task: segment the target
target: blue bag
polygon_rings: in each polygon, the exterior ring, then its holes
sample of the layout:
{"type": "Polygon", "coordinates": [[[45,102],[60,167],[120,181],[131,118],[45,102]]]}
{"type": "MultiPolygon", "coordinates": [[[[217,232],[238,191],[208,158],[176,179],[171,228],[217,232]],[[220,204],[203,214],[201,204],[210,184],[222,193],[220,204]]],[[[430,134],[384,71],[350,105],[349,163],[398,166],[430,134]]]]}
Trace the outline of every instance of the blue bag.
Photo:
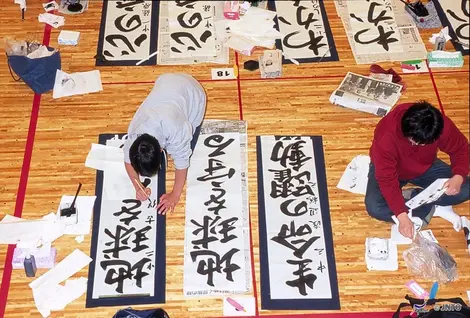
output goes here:
{"type": "Polygon", "coordinates": [[[113,317],[114,318],[170,318],[168,314],[162,309],[142,310],[134,310],[130,308],[126,308],[126,309],[119,310],[113,317]]]}
{"type": "MultiPolygon", "coordinates": [[[[57,70],[61,68],[61,61],[60,54],[58,51],[50,56],[41,58],[33,59],[23,56],[7,56],[10,72],[10,73],[15,81],[23,80],[35,93],[40,94],[44,93],[53,89],[57,70]],[[19,79],[15,78],[11,70],[19,76],[19,79]]],[[[48,47],[49,52],[53,50],[53,48],[48,47]]]]}

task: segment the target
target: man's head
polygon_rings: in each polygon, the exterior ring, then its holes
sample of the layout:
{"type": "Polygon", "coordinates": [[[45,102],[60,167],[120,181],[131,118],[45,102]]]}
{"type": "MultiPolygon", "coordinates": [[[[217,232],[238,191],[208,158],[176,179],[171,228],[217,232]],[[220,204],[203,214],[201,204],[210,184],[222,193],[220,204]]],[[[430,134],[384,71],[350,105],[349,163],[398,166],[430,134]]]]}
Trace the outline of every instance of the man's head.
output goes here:
{"type": "Polygon", "coordinates": [[[439,138],[443,130],[444,124],[443,117],[439,110],[426,101],[418,101],[405,111],[401,121],[401,127],[403,135],[410,140],[411,143],[415,145],[424,145],[433,143],[439,138]]]}
{"type": "Polygon", "coordinates": [[[139,174],[143,176],[150,177],[156,174],[160,168],[161,158],[161,148],[159,143],[156,138],[148,134],[142,134],[134,141],[130,148],[129,155],[131,164],[135,171],[139,174]]]}

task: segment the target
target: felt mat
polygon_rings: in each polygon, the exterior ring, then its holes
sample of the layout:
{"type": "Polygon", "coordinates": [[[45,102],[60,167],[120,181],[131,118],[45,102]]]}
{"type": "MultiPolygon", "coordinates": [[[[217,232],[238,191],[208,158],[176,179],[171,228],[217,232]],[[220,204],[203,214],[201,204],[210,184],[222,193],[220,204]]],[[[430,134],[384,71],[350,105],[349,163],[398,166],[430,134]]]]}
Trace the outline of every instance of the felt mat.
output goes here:
{"type": "Polygon", "coordinates": [[[340,309],[338,286],[328,199],[322,137],[266,136],[257,136],[258,203],[259,217],[261,288],[261,309],[292,310],[335,310],[340,309]]]}
{"type": "MultiPolygon", "coordinates": [[[[158,203],[158,199],[165,191],[165,160],[162,153],[162,168],[155,177],[140,179],[144,185],[150,188],[152,192],[148,201],[140,201],[135,199],[135,192],[132,185],[125,175],[125,171],[97,171],[96,184],[96,200],[94,210],[91,249],[90,255],[93,260],[90,264],[88,278],[86,307],[117,306],[161,303],[165,302],[165,270],[166,266],[165,237],[165,217],[157,214],[155,208],[158,203]],[[116,186],[125,187],[124,191],[114,191],[116,186]]],[[[125,139],[123,134],[100,134],[98,143],[122,148],[125,139]]]]}
{"type": "MultiPolygon", "coordinates": [[[[279,13],[275,19],[276,29],[286,34],[282,39],[275,40],[277,49],[281,50],[289,57],[295,59],[301,63],[317,62],[338,61],[338,55],[326,12],[323,1],[280,1],[268,0],[268,9],[279,13]]],[[[283,63],[292,63],[290,60],[283,57],[283,63]]]]}
{"type": "MultiPolygon", "coordinates": [[[[157,50],[158,24],[159,1],[116,1],[104,0],[102,9],[102,13],[96,60],[96,66],[130,66],[135,65],[139,61],[146,58],[157,50]]],[[[156,58],[155,56],[139,65],[156,65],[156,58]]]]}
{"type": "Polygon", "coordinates": [[[470,17],[470,1],[466,0],[437,0],[433,1],[438,14],[443,26],[444,27],[449,26],[449,34],[453,40],[451,40],[456,50],[459,51],[464,55],[469,55],[470,50],[468,46],[466,47],[459,43],[454,41],[455,39],[468,45],[470,42],[470,25],[469,21],[470,17]]]}

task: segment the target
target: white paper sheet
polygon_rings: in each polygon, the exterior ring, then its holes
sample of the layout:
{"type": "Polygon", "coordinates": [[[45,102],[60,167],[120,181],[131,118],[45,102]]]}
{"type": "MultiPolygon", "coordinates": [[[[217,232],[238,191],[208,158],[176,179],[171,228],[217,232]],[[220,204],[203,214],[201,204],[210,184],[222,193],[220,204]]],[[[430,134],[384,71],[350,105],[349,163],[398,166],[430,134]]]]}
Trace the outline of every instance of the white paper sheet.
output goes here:
{"type": "Polygon", "coordinates": [[[434,202],[440,198],[444,194],[446,189],[443,189],[444,183],[450,179],[446,178],[439,178],[413,198],[407,201],[406,204],[408,208],[412,210],[417,208],[422,205],[434,202]]]}
{"type": "Polygon", "coordinates": [[[55,217],[47,216],[40,220],[30,220],[18,218],[6,215],[0,223],[0,244],[18,244],[19,247],[26,248],[33,248],[48,242],[52,242],[64,233],[65,226],[56,220],[55,217]]]}
{"type": "Polygon", "coordinates": [[[370,161],[370,157],[365,155],[358,155],[349,163],[342,176],[337,186],[339,188],[353,193],[365,195],[367,187],[370,161]]]}
{"type": "Polygon", "coordinates": [[[390,239],[387,239],[388,243],[388,250],[386,259],[381,260],[375,259],[370,258],[368,254],[368,240],[373,238],[367,238],[366,243],[366,248],[365,257],[366,263],[368,270],[392,271],[398,270],[398,256],[397,245],[393,243],[390,239]]]}
{"type": "Polygon", "coordinates": [[[68,74],[60,70],[57,70],[53,92],[53,97],[54,99],[62,97],[92,93],[102,91],[103,89],[99,70],[95,70],[86,72],[80,72],[68,74]]]}
{"type": "MultiPolygon", "coordinates": [[[[65,228],[64,234],[77,235],[86,235],[90,233],[91,221],[92,216],[93,212],[93,207],[97,196],[78,196],[76,201],[76,205],[78,217],[78,223],[76,224],[66,225],[65,228]]],[[[75,196],[68,196],[64,195],[62,197],[57,210],[57,217],[60,221],[60,207],[67,203],[72,203],[75,196]]]]}
{"type": "Polygon", "coordinates": [[[57,28],[64,25],[65,23],[65,18],[61,16],[56,15],[49,13],[41,13],[43,14],[39,14],[38,19],[39,22],[46,23],[51,26],[55,28],[57,28]]]}
{"type": "Polygon", "coordinates": [[[255,298],[253,297],[229,297],[232,299],[242,306],[245,310],[246,311],[237,311],[234,306],[233,306],[227,301],[227,297],[224,297],[223,302],[223,316],[235,317],[244,316],[254,316],[255,314],[255,298]]]}
{"type": "Polygon", "coordinates": [[[50,298],[46,301],[51,311],[56,311],[63,310],[66,306],[68,304],[72,302],[82,296],[86,292],[87,288],[87,278],[81,277],[77,279],[68,279],[65,284],[61,289],[59,293],[50,298]]]}
{"type": "MultiPolygon", "coordinates": [[[[36,306],[43,317],[48,317],[51,312],[51,307],[57,308],[58,306],[51,305],[51,295],[56,295],[65,291],[59,284],[63,281],[67,279],[79,271],[93,260],[78,249],[76,249],[53,268],[29,284],[29,287],[33,289],[33,294],[36,306]]],[[[64,298],[72,299],[76,298],[66,296],[71,293],[64,293],[64,298]]],[[[75,292],[81,291],[77,290],[71,295],[76,296],[75,292]]],[[[77,286],[73,284],[72,289],[76,288],[77,286]]]]}
{"type": "Polygon", "coordinates": [[[467,291],[467,296],[470,303],[470,290],[467,291]]]}
{"type": "Polygon", "coordinates": [[[111,169],[120,173],[124,173],[125,175],[124,156],[123,149],[121,148],[111,146],[107,146],[93,143],[87,157],[85,162],[85,166],[91,168],[104,171],[104,170],[111,169]]]}

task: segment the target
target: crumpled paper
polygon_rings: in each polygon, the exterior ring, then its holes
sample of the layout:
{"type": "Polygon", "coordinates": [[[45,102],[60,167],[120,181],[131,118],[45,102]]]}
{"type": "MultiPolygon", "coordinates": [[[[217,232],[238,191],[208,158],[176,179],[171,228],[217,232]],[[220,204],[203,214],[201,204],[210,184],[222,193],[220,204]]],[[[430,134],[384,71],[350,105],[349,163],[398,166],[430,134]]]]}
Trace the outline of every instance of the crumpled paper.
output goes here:
{"type": "Polygon", "coordinates": [[[428,40],[433,44],[435,44],[436,40],[439,36],[444,36],[446,40],[446,42],[452,39],[450,35],[449,34],[448,27],[444,27],[439,33],[432,34],[432,37],[428,40]]]}

